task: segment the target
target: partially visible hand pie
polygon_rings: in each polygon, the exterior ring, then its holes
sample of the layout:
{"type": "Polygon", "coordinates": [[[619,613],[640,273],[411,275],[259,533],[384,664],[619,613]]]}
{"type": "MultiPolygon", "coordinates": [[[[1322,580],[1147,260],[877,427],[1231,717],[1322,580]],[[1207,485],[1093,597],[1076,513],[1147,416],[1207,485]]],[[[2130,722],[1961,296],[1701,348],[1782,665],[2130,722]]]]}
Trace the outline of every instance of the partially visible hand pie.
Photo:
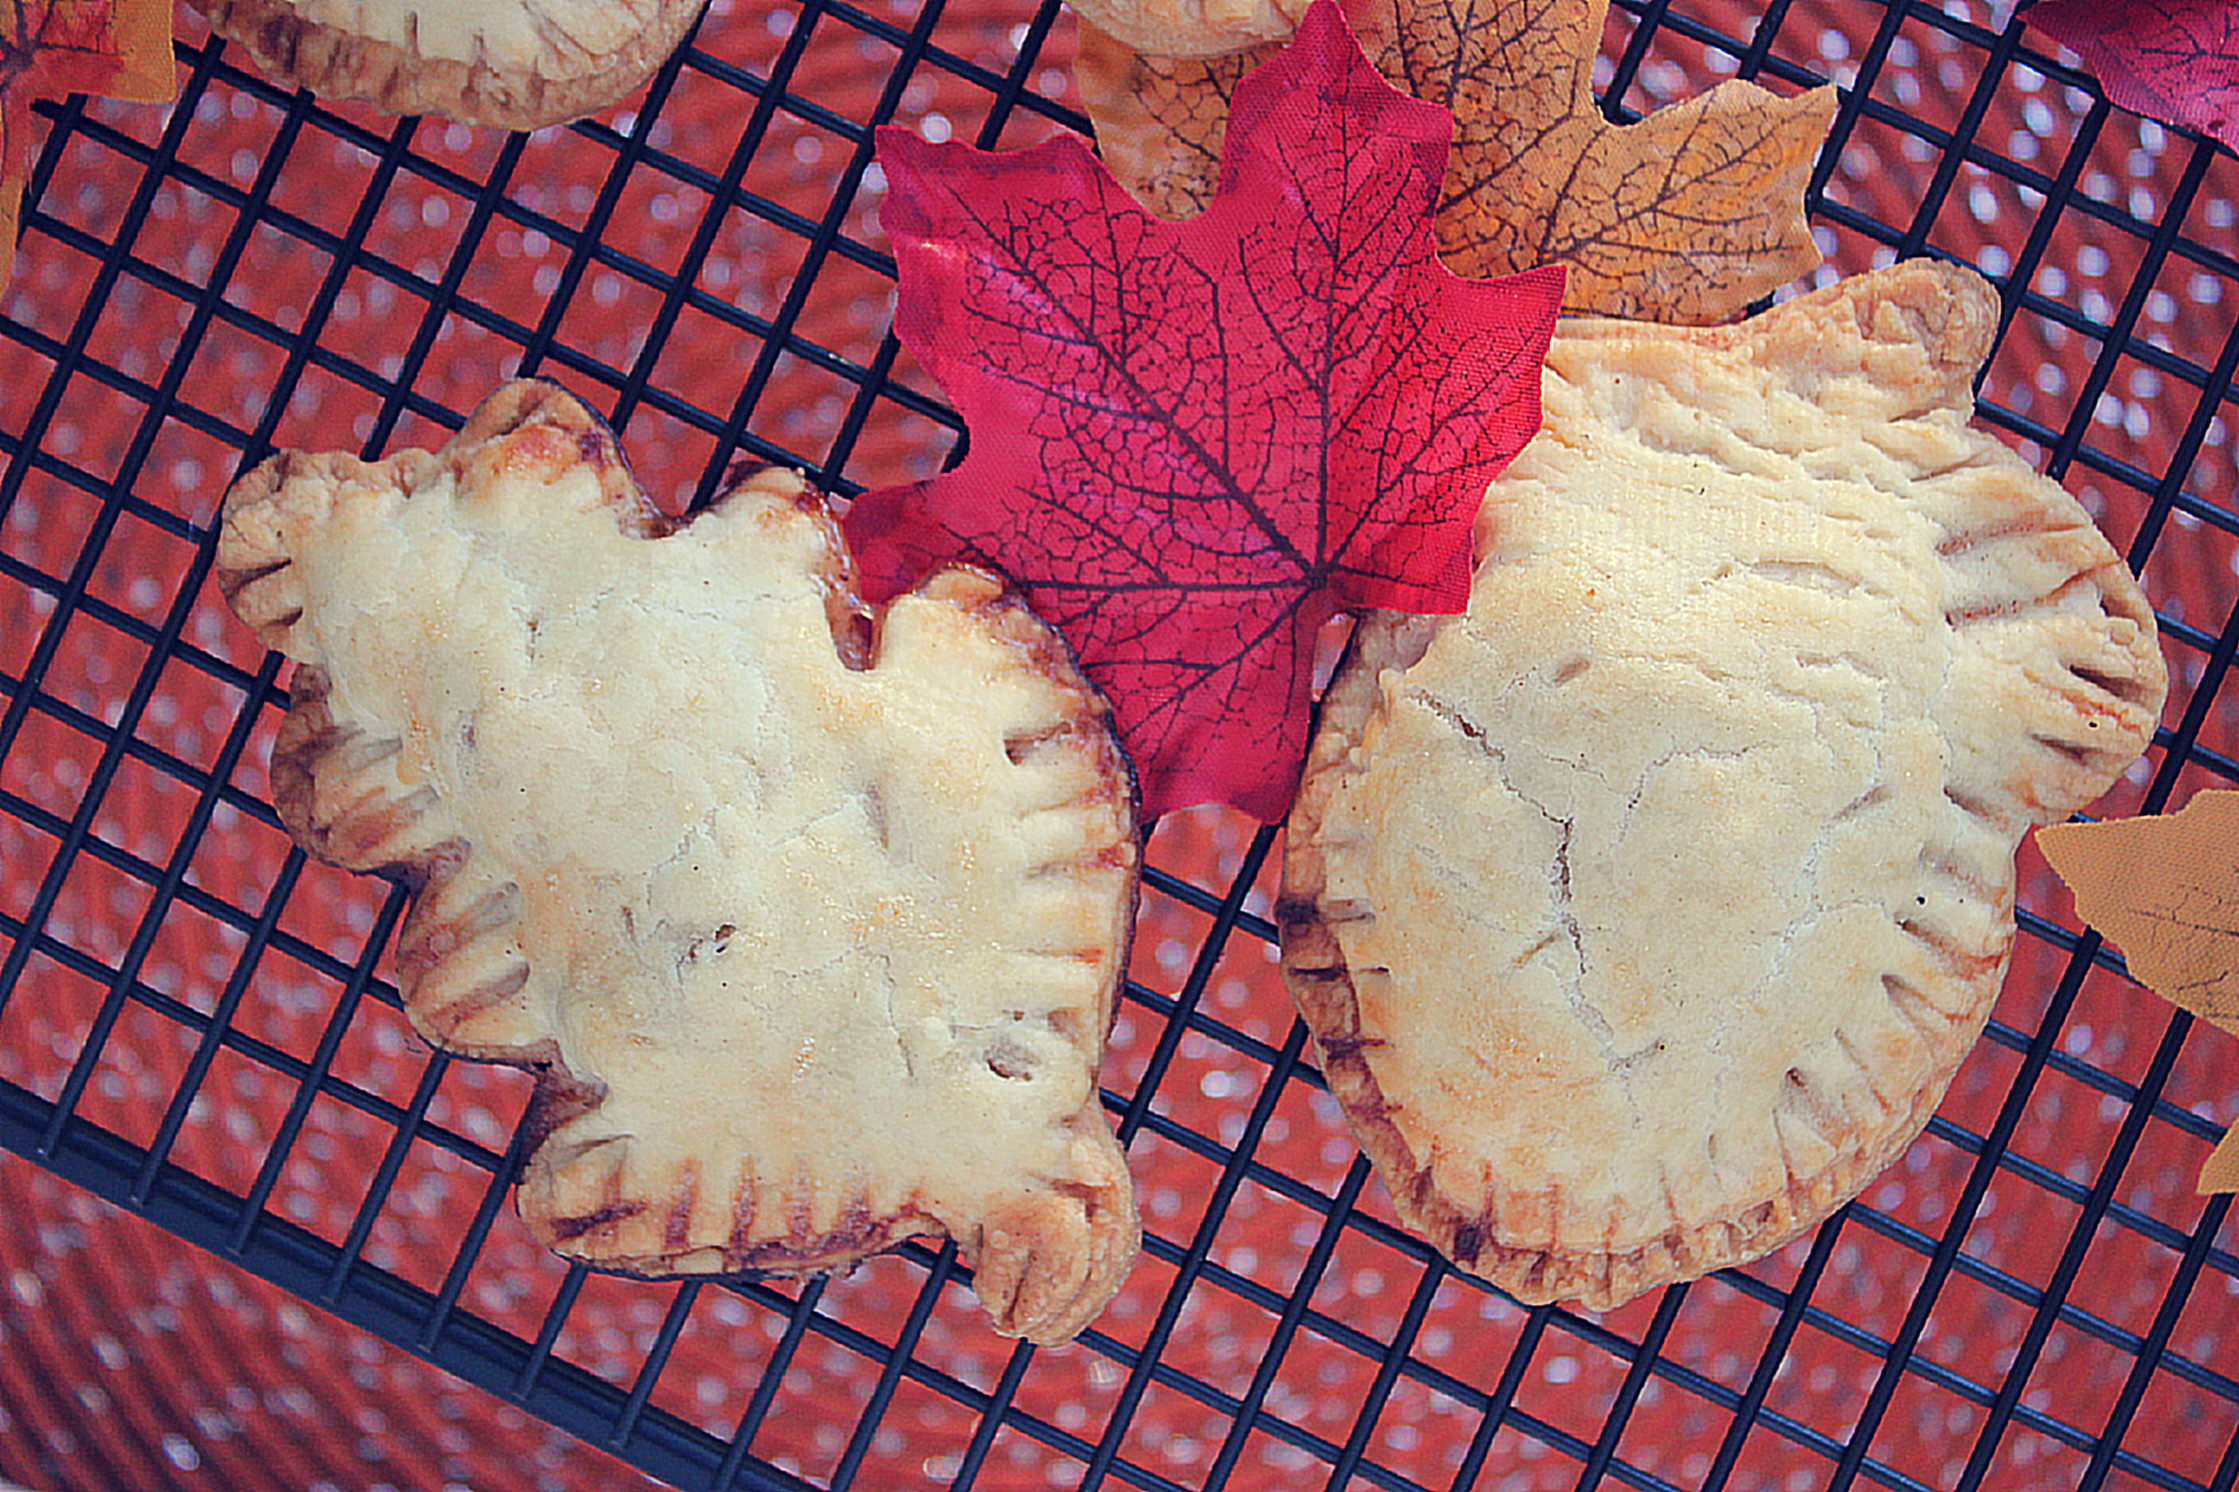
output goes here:
{"type": "Polygon", "coordinates": [[[1206,58],[1242,51],[1268,42],[1287,40],[1296,30],[1310,0],[1068,0],[1082,21],[1132,50],[1163,58],[1206,58]]]}
{"type": "Polygon", "coordinates": [[[683,40],[706,0],[264,0],[191,0],[219,34],[245,47],[262,71],[327,96],[363,101],[399,115],[438,113],[464,122],[507,129],[531,129],[594,114],[648,81],[683,40]]]}
{"type": "Polygon", "coordinates": [[[683,524],[654,514],[592,411],[552,385],[521,381],[502,387],[445,448],[369,464],[346,455],[281,454],[240,481],[225,504],[217,574],[235,612],[299,664],[272,761],[275,806],[306,849],[343,867],[401,870],[418,890],[394,954],[407,1012],[445,1050],[539,1069],[520,1211],[540,1241],[598,1267],[645,1274],[813,1271],[845,1266],[916,1234],[954,1237],[998,1329],[1048,1343],[1071,1338],[1103,1307],[1131,1266],[1139,1236],[1125,1160],[1101,1111],[1096,1078],[1133,913],[1137,866],[1132,784],[1097,698],[1050,630],[983,572],[950,568],[874,615],[853,599],[844,543],[821,498],[792,473],[762,472],[683,524]]]}
{"type": "Polygon", "coordinates": [[[1405,1218],[1463,1266],[1532,1303],[1566,1298],[1598,1307],[1764,1254],[1839,1208],[1919,1133],[1988,1016],[2013,939],[2014,850],[2028,826],[2064,817],[2104,792],[2148,744],[2166,689],[2152,613],[2130,573],[2076,502],[1969,420],[1972,378],[1998,323],[1994,295],[1967,271],[1914,261],[1793,300],[1743,324],[1707,330],[1588,321],[1558,331],[1545,375],[1543,431],[1488,492],[1472,601],[1463,618],[1373,618],[1332,687],[1288,834],[1281,908],[1285,971],[1349,1118],[1405,1218]]]}

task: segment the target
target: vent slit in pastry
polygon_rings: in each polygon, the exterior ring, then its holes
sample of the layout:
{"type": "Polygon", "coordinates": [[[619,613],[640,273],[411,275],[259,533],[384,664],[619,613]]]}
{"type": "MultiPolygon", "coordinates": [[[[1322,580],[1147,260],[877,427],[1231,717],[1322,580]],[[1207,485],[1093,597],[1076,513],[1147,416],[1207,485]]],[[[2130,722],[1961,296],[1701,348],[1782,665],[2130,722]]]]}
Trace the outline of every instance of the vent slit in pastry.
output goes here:
{"type": "Polygon", "coordinates": [[[654,513],[593,413],[552,385],[518,381],[492,396],[444,450],[367,463],[343,456],[280,455],[237,483],[224,510],[217,576],[240,615],[299,663],[272,770],[279,816],[308,851],[350,868],[398,871],[417,891],[395,953],[407,1014],[447,1051],[536,1069],[519,1203],[530,1232],[570,1257],[628,1273],[799,1272],[842,1268],[921,1233],[958,1239],[998,1329],[1048,1343],[1075,1336],[1118,1288],[1138,1248],[1132,1188],[1095,1084],[1132,922],[1139,848],[1130,779],[1097,698],[1053,634],[987,574],[952,568],[872,616],[851,590],[845,544],[822,499],[791,473],[756,473],[684,523],[654,513]]]}
{"type": "Polygon", "coordinates": [[[1862,585],[1861,578],[1824,563],[1784,559],[1769,559],[1752,562],[1748,567],[1748,573],[1776,583],[1836,595],[1841,595],[1862,585]]]}

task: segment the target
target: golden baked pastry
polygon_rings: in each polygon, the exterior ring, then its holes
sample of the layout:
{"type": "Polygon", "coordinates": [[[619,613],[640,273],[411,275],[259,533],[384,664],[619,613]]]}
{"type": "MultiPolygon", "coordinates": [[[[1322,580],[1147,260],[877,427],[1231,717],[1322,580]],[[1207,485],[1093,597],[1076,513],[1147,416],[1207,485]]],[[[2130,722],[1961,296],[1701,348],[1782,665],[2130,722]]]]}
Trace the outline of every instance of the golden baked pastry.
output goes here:
{"type": "Polygon", "coordinates": [[[1138,864],[1131,781],[1096,697],[1053,633],[985,573],[953,567],[873,614],[853,597],[844,542],[822,499],[791,472],[762,471],[683,524],[656,515],[593,412],[551,384],[505,385],[445,448],[367,463],[344,454],[280,454],[240,480],[225,503],[217,574],[234,611],[298,665],[271,769],[277,811],[306,850],[339,866],[400,871],[418,890],[394,954],[405,1007],[419,1030],[445,1050],[539,1070],[519,1209],[533,1234],[567,1256],[630,1274],[793,1273],[843,1267],[916,1234],[954,1237],[998,1329],[1048,1343],[1074,1336],[1116,1291],[1138,1247],[1126,1162],[1100,1109],[1096,1077],[1131,925],[1138,864]]]}
{"type": "Polygon", "coordinates": [[[219,34],[244,47],[262,71],[327,97],[360,100],[400,115],[435,113],[474,124],[510,129],[531,129],[579,118],[614,103],[651,78],[686,36],[706,0],[381,0],[191,0],[219,34]]]}
{"type": "Polygon", "coordinates": [[[1293,35],[1311,0],[1067,0],[1082,22],[1134,51],[1164,58],[1206,58],[1242,51],[1267,42],[1285,40],[1293,35]]]}
{"type": "Polygon", "coordinates": [[[1988,434],[1969,427],[1972,377],[1998,325],[1996,298],[1967,271],[1917,261],[1839,283],[1731,327],[1688,329],[1607,321],[1563,324],[1545,372],[1543,430],[1491,488],[1479,525],[1480,565],[1466,616],[1370,619],[1330,690],[1288,834],[1280,918],[1285,971],[1344,1109],[1404,1218],[1463,1266],[1533,1304],[1562,1298],[1600,1307],[1766,1253],[1839,1208],[1919,1133],[1988,1016],[2013,938],[2014,850],[2028,826],[2063,817],[2106,790],[2148,744],[2166,688],[2152,614],[2134,579],[2077,502],[1988,434]]]}

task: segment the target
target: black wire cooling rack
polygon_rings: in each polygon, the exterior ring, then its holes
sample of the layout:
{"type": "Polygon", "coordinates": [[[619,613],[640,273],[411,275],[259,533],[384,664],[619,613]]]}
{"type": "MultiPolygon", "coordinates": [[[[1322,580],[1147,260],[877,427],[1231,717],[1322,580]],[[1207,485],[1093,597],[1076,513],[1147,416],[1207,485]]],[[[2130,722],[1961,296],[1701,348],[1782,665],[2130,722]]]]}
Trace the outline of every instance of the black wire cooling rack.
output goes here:
{"type": "MultiPolygon", "coordinates": [[[[286,680],[211,595],[212,515],[226,482],[277,445],[382,452],[440,440],[503,375],[556,376],[608,415],[659,500],[689,504],[742,455],[800,465],[840,492],[937,469],[962,428],[894,342],[870,128],[887,121],[1003,147],[1086,125],[1068,102],[1072,22],[1052,3],[715,3],[691,43],[632,104],[571,128],[513,137],[331,105],[262,80],[238,52],[188,31],[174,108],[47,102],[14,280],[0,295],[0,1118],[0,1475],[33,1486],[612,1487],[644,1474],[685,1488],[770,1487],[2093,1487],[2230,1488],[2239,1477],[2239,1274],[2223,1200],[2194,1197],[2189,1178],[2235,1112],[2232,1044],[2138,989],[2025,850],[2019,951],[1992,1026],[1926,1137],[1837,1219],[1768,1260],[1598,1316],[1517,1306],[1447,1267],[1392,1220],[1326,1095],[1271,967],[1274,833],[1204,810],[1160,824],[1106,1090],[1146,1203],[1146,1254],[1126,1293],[1079,1344],[1041,1352],[986,1333],[950,1249],[913,1245],[838,1282],[631,1283],[564,1267],[522,1240],[508,1199],[525,1078],[432,1054],[406,1034],[386,962],[403,892],[304,861],[266,805],[263,760],[286,680]]],[[[2239,161],[2207,140],[2124,113],[2020,19],[1977,6],[1854,3],[1621,7],[1595,80],[1622,118],[1742,74],[1785,91],[1833,78],[1845,91],[1808,203],[1833,275],[1920,253],[1971,262],[1998,286],[2007,314],[1980,415],[2081,497],[2141,573],[2161,617],[2174,687],[2156,747],[2103,809],[2150,813],[2239,776],[2231,391],[2239,352],[2239,161]]]]}

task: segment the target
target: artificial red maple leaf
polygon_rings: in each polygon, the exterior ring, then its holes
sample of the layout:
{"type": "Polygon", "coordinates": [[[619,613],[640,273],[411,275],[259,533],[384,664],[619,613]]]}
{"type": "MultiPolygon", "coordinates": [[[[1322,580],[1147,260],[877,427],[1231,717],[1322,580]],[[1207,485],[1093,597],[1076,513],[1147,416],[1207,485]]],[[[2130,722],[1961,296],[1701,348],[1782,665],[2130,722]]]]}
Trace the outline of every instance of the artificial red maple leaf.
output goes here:
{"type": "Polygon", "coordinates": [[[2111,0],[2040,0],[2024,10],[2028,24],[2078,53],[2114,103],[2155,120],[2194,128],[2239,151],[2239,7],[2230,0],[2153,0],[2149,3],[2115,3],[2111,0]]]}
{"type": "Polygon", "coordinates": [[[1110,700],[1141,784],[1145,813],[1222,800],[1272,822],[1288,811],[1303,756],[1317,629],[1340,610],[1460,611],[1469,595],[1472,521],[1489,482],[1538,429],[1540,373],[1563,283],[1560,269],[1469,282],[1440,264],[1431,222],[1452,123],[1444,109],[1399,94],[1366,61],[1332,0],[1317,0],[1290,46],[1237,87],[1218,191],[1204,214],[1177,225],[1144,212],[1076,139],[1000,155],[884,131],[878,143],[891,194],[882,214],[900,266],[896,329],[969,421],[970,450],[958,469],[924,483],[865,494],[846,519],[868,592],[883,598],[942,560],[965,559],[1003,572],[1066,637],[1110,700]]]}

